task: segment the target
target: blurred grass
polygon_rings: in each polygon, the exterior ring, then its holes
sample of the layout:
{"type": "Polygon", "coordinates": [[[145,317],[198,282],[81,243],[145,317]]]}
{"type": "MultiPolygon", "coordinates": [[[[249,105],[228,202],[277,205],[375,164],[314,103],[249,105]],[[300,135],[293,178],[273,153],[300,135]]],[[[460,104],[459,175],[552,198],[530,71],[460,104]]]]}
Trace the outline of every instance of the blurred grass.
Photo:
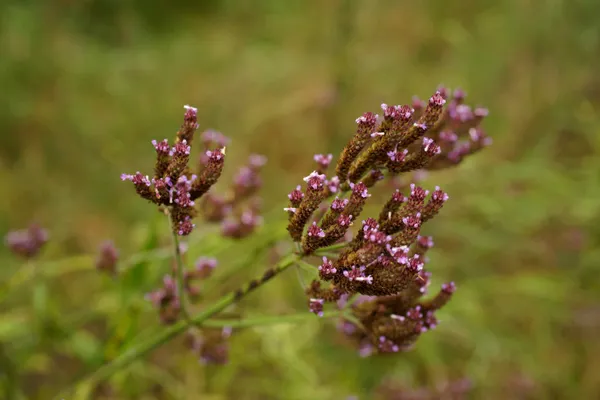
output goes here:
{"type": "MultiPolygon", "coordinates": [[[[37,219],[51,230],[52,239],[39,263],[94,251],[103,238],[114,238],[125,255],[168,245],[167,224],[117,179],[120,173],[150,168],[154,158],[148,141],[171,136],[179,124],[183,103],[197,105],[202,128],[215,128],[232,137],[222,190],[246,155],[255,151],[268,155],[263,196],[265,209],[279,208],[287,193],[310,168],[314,152],[338,152],[352,132],[354,117],[381,104],[408,102],[414,93],[426,98],[439,83],[466,89],[469,101],[486,105],[492,112],[485,125],[495,145],[455,170],[432,174],[425,184],[443,186],[452,198],[439,217],[424,228],[437,242],[431,263],[435,285],[452,278],[461,289],[442,313],[439,330],[423,337],[414,351],[400,357],[362,360],[338,341],[330,324],[317,321],[242,331],[233,339],[230,366],[201,368],[179,340],[154,352],[152,359],[116,376],[107,398],[147,398],[342,399],[353,393],[367,400],[385,377],[409,386],[433,386],[456,378],[469,377],[475,384],[473,398],[595,398],[599,396],[600,347],[594,337],[600,326],[599,268],[600,258],[600,121],[598,117],[600,32],[596,19],[600,6],[596,1],[465,1],[452,4],[438,0],[408,3],[385,0],[316,2],[287,1],[170,3],[96,0],[81,2],[31,0],[1,3],[0,134],[0,232],[5,232],[37,219]]],[[[136,264],[117,281],[81,271],[48,281],[50,295],[41,327],[34,325],[30,286],[20,287],[0,303],[0,366],[11,384],[28,398],[45,399],[156,325],[155,315],[140,305],[142,294],[154,287],[170,263],[153,258],[136,264]],[[84,319],[83,329],[72,328],[84,319]]],[[[252,247],[282,233],[283,215],[273,214],[260,234],[246,243],[235,243],[195,236],[189,259],[201,254],[218,255],[222,268],[210,295],[232,288],[262,270],[270,254],[251,259],[252,247]]],[[[290,314],[306,308],[296,276],[290,273],[246,300],[238,309],[269,314],[290,314]]],[[[2,248],[1,282],[24,268],[2,248]]]]}

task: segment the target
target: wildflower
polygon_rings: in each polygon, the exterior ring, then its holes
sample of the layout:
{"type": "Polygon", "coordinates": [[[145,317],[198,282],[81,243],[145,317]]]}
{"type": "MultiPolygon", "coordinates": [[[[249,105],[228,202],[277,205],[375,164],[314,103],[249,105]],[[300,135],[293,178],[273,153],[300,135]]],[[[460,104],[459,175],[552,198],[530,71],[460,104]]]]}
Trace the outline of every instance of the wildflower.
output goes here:
{"type": "Polygon", "coordinates": [[[98,255],[96,259],[96,269],[107,273],[111,275],[115,275],[117,271],[116,269],[117,263],[119,256],[119,252],[112,241],[108,240],[103,242],[100,246],[98,255]]]}
{"type": "Polygon", "coordinates": [[[163,284],[161,288],[147,294],[145,298],[152,303],[155,307],[159,309],[160,320],[165,324],[173,324],[178,320],[180,311],[180,299],[178,295],[175,281],[171,275],[165,275],[163,279],[163,284]]]}
{"type": "MultiPolygon", "coordinates": [[[[172,274],[168,274],[163,277],[162,286],[146,295],[146,299],[152,303],[158,310],[161,321],[165,324],[171,324],[176,322],[180,316],[180,294],[178,290],[175,277],[176,273],[176,268],[174,265],[172,274]]],[[[215,258],[205,257],[200,257],[196,260],[194,268],[183,271],[183,289],[186,295],[192,300],[196,299],[200,293],[200,288],[197,284],[211,276],[218,263],[215,258]]]]}
{"type": "Polygon", "coordinates": [[[167,138],[161,141],[153,140],[152,144],[156,152],[156,161],[152,178],[139,172],[132,174],[121,174],[121,180],[132,182],[138,195],[158,206],[168,208],[174,232],[182,236],[188,235],[192,232],[195,225],[192,221],[196,214],[195,201],[206,193],[221,175],[224,163],[225,149],[224,145],[215,149],[207,150],[198,165],[196,173],[192,173],[188,165],[191,153],[194,134],[198,127],[196,108],[186,105],[183,122],[176,135],[174,144],[170,146],[167,138]]]}
{"type": "Polygon", "coordinates": [[[205,279],[209,277],[217,266],[217,261],[215,258],[201,257],[195,262],[195,277],[201,279],[205,279]]]}
{"type": "Polygon", "coordinates": [[[26,229],[9,232],[5,237],[5,244],[13,253],[24,258],[33,258],[38,255],[43,246],[45,245],[48,240],[48,232],[36,224],[32,224],[26,229]]]}
{"type": "Polygon", "coordinates": [[[203,210],[205,219],[214,222],[221,222],[222,234],[228,237],[239,239],[246,237],[255,231],[262,223],[262,218],[259,214],[259,199],[258,192],[262,185],[262,180],[260,176],[260,171],[267,161],[265,156],[258,154],[251,154],[248,158],[247,164],[239,168],[238,172],[234,177],[229,194],[225,196],[211,195],[204,196],[201,208],[203,210]]]}
{"type": "Polygon", "coordinates": [[[217,147],[215,148],[221,148],[225,147],[230,144],[230,139],[219,132],[212,130],[207,130],[202,133],[201,138],[204,145],[206,149],[217,147]]]}
{"type": "Polygon", "coordinates": [[[188,334],[192,350],[198,358],[200,363],[207,365],[223,365],[227,363],[229,358],[229,347],[228,340],[233,330],[229,327],[225,327],[220,329],[210,328],[200,328],[199,330],[189,331],[188,334]]]}
{"type": "Polygon", "coordinates": [[[314,160],[317,164],[318,168],[318,172],[323,173],[327,170],[332,160],[333,156],[332,154],[326,154],[328,155],[321,154],[317,154],[314,156],[314,160]]]}
{"type": "Polygon", "coordinates": [[[335,257],[324,257],[318,269],[319,277],[306,290],[311,311],[319,314],[328,302],[336,302],[353,294],[360,294],[363,298],[349,307],[365,329],[345,329],[354,339],[363,354],[407,351],[420,335],[434,328],[438,323],[434,313],[449,301],[455,290],[454,283],[445,284],[435,296],[427,300],[422,299],[431,283],[431,274],[426,268],[428,260],[426,253],[433,245],[433,238],[421,235],[422,225],[437,215],[450,196],[436,186],[432,192],[412,182],[393,192],[380,209],[377,219],[370,217],[363,220],[361,229],[350,239],[345,239],[351,222],[358,219],[371,195],[368,190],[379,181],[412,171],[414,180],[426,169],[438,169],[452,166],[485,145],[486,136],[478,125],[486,114],[481,108],[476,114],[464,102],[464,93],[458,91],[451,99],[448,89],[440,88],[425,102],[415,99],[412,106],[382,104],[383,118],[369,112],[356,119],[357,131],[339,157],[335,173],[340,182],[338,197],[327,203],[333,192],[326,189],[325,167],[313,172],[304,178],[306,188],[297,187],[290,195],[290,216],[288,230],[293,240],[301,243],[303,254],[309,255],[340,240],[348,240],[346,247],[335,257]],[[346,192],[351,192],[346,198],[342,197],[346,192]]]}

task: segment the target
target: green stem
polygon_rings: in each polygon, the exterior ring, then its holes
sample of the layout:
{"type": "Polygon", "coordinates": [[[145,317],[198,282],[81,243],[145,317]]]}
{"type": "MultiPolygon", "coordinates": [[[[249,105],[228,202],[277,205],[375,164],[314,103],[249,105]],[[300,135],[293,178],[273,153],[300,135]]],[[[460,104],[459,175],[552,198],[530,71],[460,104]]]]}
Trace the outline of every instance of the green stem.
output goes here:
{"type": "MultiPolygon", "coordinates": [[[[48,279],[72,273],[88,271],[96,271],[94,264],[95,255],[90,255],[83,254],[50,261],[39,263],[39,276],[48,279]]],[[[124,260],[119,262],[119,272],[122,273],[141,262],[148,261],[156,261],[168,259],[172,254],[172,248],[162,248],[136,253],[124,260]]],[[[34,268],[25,266],[19,270],[4,282],[0,282],[0,303],[6,298],[11,291],[18,291],[19,288],[34,279],[34,268]]],[[[199,234],[194,234],[189,244],[192,246],[197,243],[203,242],[203,250],[207,250],[215,251],[222,247],[230,245],[222,242],[212,244],[213,249],[205,248],[206,243],[211,234],[215,233],[219,228],[208,224],[199,234]]],[[[277,239],[287,237],[287,233],[272,236],[277,239]]],[[[266,213],[265,219],[272,214],[266,213]]],[[[275,223],[271,222],[269,226],[275,223]]]]}
{"type": "Polygon", "coordinates": [[[367,332],[367,330],[359,319],[353,315],[351,311],[346,309],[343,313],[342,316],[346,319],[354,324],[358,327],[364,332],[367,332]]]}
{"type": "Polygon", "coordinates": [[[297,265],[303,270],[313,275],[314,276],[318,275],[318,268],[310,263],[306,262],[301,259],[297,260],[297,265]]]}
{"type": "Polygon", "coordinates": [[[339,254],[333,252],[321,251],[317,251],[316,250],[315,255],[320,256],[325,256],[329,258],[335,258],[339,256],[339,254]]]}
{"type": "Polygon", "coordinates": [[[325,253],[330,251],[342,249],[348,246],[348,243],[344,242],[345,243],[338,243],[325,247],[321,248],[316,251],[315,250],[315,255],[320,255],[325,252],[325,253]]]}
{"type": "Polygon", "coordinates": [[[236,320],[226,320],[210,319],[204,322],[202,326],[209,327],[215,327],[248,328],[258,326],[272,325],[290,323],[294,323],[309,320],[315,320],[321,318],[334,318],[343,316],[343,312],[339,311],[333,311],[329,312],[325,312],[322,317],[318,317],[311,313],[307,312],[299,314],[276,316],[253,317],[236,320]]]}
{"type": "Polygon", "coordinates": [[[179,299],[179,303],[180,309],[184,319],[188,322],[190,321],[190,316],[187,309],[187,302],[184,281],[184,269],[178,235],[172,228],[173,234],[174,256],[175,256],[176,266],[177,291],[179,299]]]}
{"type": "MultiPolygon", "coordinates": [[[[189,321],[181,321],[173,325],[166,328],[149,339],[134,347],[126,351],[115,359],[101,367],[78,383],[76,387],[84,385],[97,383],[108,378],[118,371],[128,366],[160,346],[168,342],[183,332],[192,325],[200,326],[204,324],[209,318],[225,309],[229,306],[239,301],[254,290],[270,280],[274,277],[288,268],[296,262],[299,256],[295,254],[291,254],[281,259],[276,266],[267,270],[262,277],[251,281],[243,287],[224,296],[209,307],[195,316],[189,321]]],[[[74,387],[56,396],[56,399],[60,399],[67,398],[66,394],[73,391],[74,387]]]]}
{"type": "MultiPolygon", "coordinates": [[[[39,263],[38,273],[37,277],[49,279],[68,274],[87,271],[96,271],[94,264],[95,255],[80,255],[63,258],[58,260],[39,263]]],[[[123,273],[140,262],[164,260],[168,259],[173,253],[171,247],[167,248],[161,248],[137,253],[119,262],[119,273],[123,273]]],[[[6,281],[0,284],[0,303],[6,298],[11,291],[16,291],[34,278],[36,272],[33,267],[27,265],[23,268],[21,268],[6,281]]],[[[193,237],[193,243],[205,242],[208,235],[214,232],[213,227],[208,227],[201,233],[193,237]]]]}

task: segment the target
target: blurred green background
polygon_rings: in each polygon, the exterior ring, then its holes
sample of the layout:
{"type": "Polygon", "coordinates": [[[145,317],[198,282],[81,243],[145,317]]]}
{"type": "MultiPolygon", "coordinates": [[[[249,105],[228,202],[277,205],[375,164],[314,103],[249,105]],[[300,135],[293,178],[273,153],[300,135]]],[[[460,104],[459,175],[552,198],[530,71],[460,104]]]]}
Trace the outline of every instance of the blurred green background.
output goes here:
{"type": "MultiPolygon", "coordinates": [[[[150,171],[155,157],[149,140],[172,137],[181,121],[184,104],[196,105],[201,129],[216,128],[232,138],[225,171],[217,190],[223,189],[251,151],[268,155],[263,196],[266,224],[258,234],[240,243],[208,235],[212,228],[202,228],[190,238],[189,261],[202,254],[218,256],[221,268],[206,287],[207,302],[262,271],[274,254],[252,250],[285,235],[283,206],[287,194],[312,168],[313,153],[338,153],[354,131],[354,119],[367,110],[377,111],[380,103],[408,103],[414,94],[426,99],[439,84],[466,89],[469,104],[483,104],[491,110],[484,126],[495,144],[454,170],[429,174],[425,186],[441,185],[452,197],[438,218],[423,227],[436,241],[430,264],[435,285],[454,279],[460,290],[440,315],[440,328],[421,337],[414,351],[400,356],[362,359],[338,340],[333,323],[315,320],[239,331],[233,335],[229,366],[202,367],[180,339],[168,344],[89,395],[98,399],[343,399],[352,395],[371,400],[384,380],[408,388],[434,388],[457,379],[469,378],[474,386],[468,398],[594,399],[600,397],[600,295],[600,115],[600,3],[593,0],[418,1],[366,0],[311,1],[281,0],[243,1],[219,0],[157,2],[133,0],[6,0],[1,3],[0,110],[0,234],[39,220],[52,234],[38,264],[48,279],[23,274],[32,270],[1,248],[0,339],[0,375],[7,398],[47,399],[157,327],[157,315],[143,302],[143,294],[157,286],[170,264],[165,257],[131,260],[128,271],[115,280],[93,272],[93,255],[102,239],[113,238],[125,259],[138,252],[169,245],[168,225],[152,206],[144,204],[119,177],[121,172],[150,171]]],[[[256,315],[290,314],[307,310],[297,275],[290,271],[244,301],[235,311],[256,315]]]]}

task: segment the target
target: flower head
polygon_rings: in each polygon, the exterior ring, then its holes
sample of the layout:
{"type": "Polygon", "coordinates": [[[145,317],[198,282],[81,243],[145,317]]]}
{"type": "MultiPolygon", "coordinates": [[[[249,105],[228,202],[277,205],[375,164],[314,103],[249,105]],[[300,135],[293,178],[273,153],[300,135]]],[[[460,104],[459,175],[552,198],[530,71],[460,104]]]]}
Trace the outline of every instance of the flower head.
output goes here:
{"type": "Polygon", "coordinates": [[[27,229],[23,230],[11,231],[5,237],[5,245],[15,254],[25,258],[32,258],[38,255],[39,252],[48,240],[48,232],[36,224],[31,224],[27,229]]]}

